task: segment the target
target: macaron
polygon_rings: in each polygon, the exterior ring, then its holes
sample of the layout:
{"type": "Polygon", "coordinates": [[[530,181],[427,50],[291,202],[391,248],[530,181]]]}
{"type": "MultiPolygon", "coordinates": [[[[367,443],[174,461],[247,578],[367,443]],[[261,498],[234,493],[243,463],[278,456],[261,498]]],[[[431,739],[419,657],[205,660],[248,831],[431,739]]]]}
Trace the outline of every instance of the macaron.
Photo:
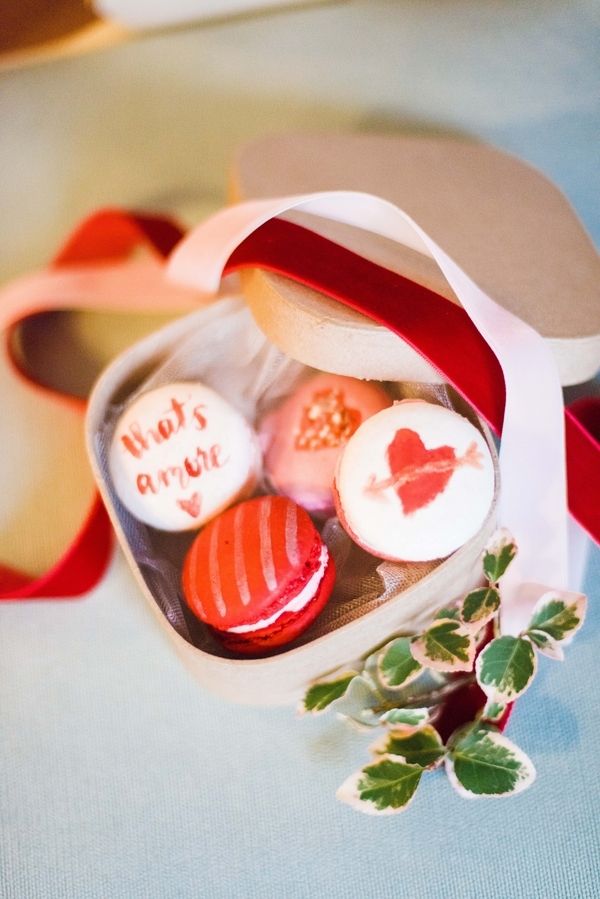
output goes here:
{"type": "Polygon", "coordinates": [[[175,382],[144,393],[132,402],[121,415],[114,430],[109,453],[109,470],[114,488],[123,505],[140,521],[164,531],[184,531],[198,528],[233,503],[251,494],[257,482],[261,468],[260,448],[254,431],[242,415],[212,389],[198,382],[175,382]]]}
{"type": "Polygon", "coordinates": [[[397,403],[367,419],[349,440],[338,462],[335,477],[336,506],[340,522],[353,540],[377,557],[397,561],[427,561],[446,557],[465,543],[479,531],[490,509],[495,491],[494,463],[483,435],[466,418],[447,408],[424,401],[409,400],[397,403]]]}
{"type": "Polygon", "coordinates": [[[303,384],[276,409],[265,417],[258,425],[259,437],[264,454],[264,472],[270,487],[279,494],[289,497],[316,516],[324,518],[334,514],[333,481],[336,464],[341,450],[363,421],[392,403],[390,396],[376,384],[348,377],[323,373],[315,376],[303,384]]]}
{"type": "Polygon", "coordinates": [[[243,655],[259,655],[290,642],[307,628],[327,603],[334,585],[335,571],[333,560],[307,513],[290,499],[276,496],[262,496],[236,505],[212,521],[196,537],[184,561],[182,583],[185,600],[193,613],[213,630],[228,649],[243,655]]]}

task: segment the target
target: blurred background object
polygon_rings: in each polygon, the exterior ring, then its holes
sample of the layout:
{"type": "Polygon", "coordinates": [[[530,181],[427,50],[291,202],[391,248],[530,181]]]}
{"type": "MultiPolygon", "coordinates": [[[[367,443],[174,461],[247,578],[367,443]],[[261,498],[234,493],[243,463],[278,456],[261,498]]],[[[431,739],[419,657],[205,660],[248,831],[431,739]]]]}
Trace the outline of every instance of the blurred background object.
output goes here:
{"type": "Polygon", "coordinates": [[[188,22],[200,21],[205,18],[219,18],[253,12],[310,3],[323,2],[325,0],[199,0],[171,0],[167,2],[163,0],[95,0],[92,4],[98,14],[134,29],[140,29],[156,27],[167,27],[188,22]]]}
{"type": "Polygon", "coordinates": [[[325,0],[227,0],[101,0],[0,0],[0,68],[19,66],[67,55],[74,55],[118,43],[148,29],[177,27],[187,23],[196,23],[206,19],[211,20],[308,4],[323,4],[325,0]]]}
{"type": "Polygon", "coordinates": [[[10,67],[53,57],[80,52],[114,43],[125,36],[122,28],[102,20],[86,0],[0,0],[0,67],[10,67]]]}
{"type": "Polygon", "coordinates": [[[3,0],[0,4],[0,13],[2,24],[0,32],[0,51],[5,52],[27,49],[37,45],[56,40],[85,28],[99,19],[90,6],[79,0],[56,0],[52,3],[42,0],[21,0],[17,4],[11,0],[3,0]]]}

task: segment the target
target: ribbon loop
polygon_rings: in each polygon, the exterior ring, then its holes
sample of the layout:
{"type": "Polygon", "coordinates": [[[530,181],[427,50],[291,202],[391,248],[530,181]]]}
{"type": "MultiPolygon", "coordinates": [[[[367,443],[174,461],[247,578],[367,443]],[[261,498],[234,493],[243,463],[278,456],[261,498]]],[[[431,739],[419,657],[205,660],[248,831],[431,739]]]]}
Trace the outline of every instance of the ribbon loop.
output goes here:
{"type": "MultiPolygon", "coordinates": [[[[81,223],[55,257],[50,268],[40,273],[26,276],[6,285],[0,292],[0,326],[4,331],[5,348],[8,349],[10,331],[28,316],[46,310],[73,308],[134,310],[153,309],[176,311],[178,307],[191,308],[197,297],[188,290],[178,290],[164,280],[164,258],[181,237],[182,231],[171,220],[155,216],[138,216],[122,210],[111,209],[97,212],[81,223]],[[137,261],[130,257],[139,246],[151,251],[149,260],[137,261]]],[[[75,537],[52,567],[39,577],[33,577],[8,566],[0,565],[0,600],[55,597],[69,598],[85,594],[98,582],[110,560],[113,542],[111,525],[99,495],[95,490],[91,495],[85,517],[75,537]]],[[[76,398],[51,391],[47,386],[38,384],[9,357],[17,373],[41,396],[65,404],[81,416],[85,405],[76,398]]]]}

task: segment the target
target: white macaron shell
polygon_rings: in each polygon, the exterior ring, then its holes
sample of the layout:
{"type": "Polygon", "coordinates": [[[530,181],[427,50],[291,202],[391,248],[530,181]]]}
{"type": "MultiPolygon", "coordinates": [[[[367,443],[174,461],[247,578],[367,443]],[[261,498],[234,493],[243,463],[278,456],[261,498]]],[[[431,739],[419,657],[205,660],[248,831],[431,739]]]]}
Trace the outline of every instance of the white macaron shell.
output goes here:
{"type": "Polygon", "coordinates": [[[401,561],[426,561],[445,557],[461,546],[477,533],[487,516],[494,496],[495,482],[494,466],[489,449],[481,433],[464,417],[444,407],[421,401],[404,401],[380,412],[363,423],[347,444],[339,461],[336,478],[340,518],[353,539],[378,557],[401,561]],[[443,446],[451,447],[459,461],[475,443],[478,465],[462,464],[456,466],[444,488],[427,504],[406,514],[394,485],[375,490],[367,489],[373,480],[380,484],[389,481],[391,473],[386,452],[398,430],[404,428],[417,432],[427,451],[443,446]]]}
{"type": "Polygon", "coordinates": [[[137,398],[123,413],[114,431],[109,454],[109,467],[114,488],[121,501],[137,519],[156,528],[167,531],[180,531],[196,529],[237,500],[246,497],[255,486],[260,460],[260,452],[255,434],[243,416],[210,388],[198,383],[178,382],[149,391],[137,398]]]}

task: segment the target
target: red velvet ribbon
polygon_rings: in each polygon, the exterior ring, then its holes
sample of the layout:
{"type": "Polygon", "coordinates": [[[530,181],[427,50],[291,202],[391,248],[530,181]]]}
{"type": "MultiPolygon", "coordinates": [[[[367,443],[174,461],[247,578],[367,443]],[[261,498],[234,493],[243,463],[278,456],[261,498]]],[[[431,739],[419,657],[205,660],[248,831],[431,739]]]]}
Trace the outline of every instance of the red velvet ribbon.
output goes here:
{"type": "MultiPolygon", "coordinates": [[[[68,598],[79,596],[93,588],[103,575],[111,555],[113,541],[111,525],[99,495],[95,492],[85,517],[76,536],[55,564],[40,577],[32,577],[8,566],[0,565],[0,600],[59,597],[68,598]]],[[[53,260],[53,266],[59,267],[90,262],[114,262],[128,258],[137,248],[144,246],[153,250],[163,257],[167,256],[182,236],[182,230],[168,218],[132,214],[118,210],[104,210],[89,217],[75,230],[53,260]]],[[[83,412],[86,405],[78,398],[73,398],[74,407],[83,412]]],[[[36,387],[49,391],[47,387],[36,383],[36,387]]],[[[27,378],[27,372],[20,370],[20,374],[27,378]]]]}
{"type": "MultiPolygon", "coordinates": [[[[462,308],[426,288],[385,269],[308,230],[282,220],[272,220],[246,239],[227,262],[226,273],[246,267],[257,267],[276,272],[314,288],[393,330],[432,363],[497,433],[501,434],[504,403],[504,381],[496,358],[462,308]]],[[[112,537],[110,522],[97,493],[75,539],[52,568],[37,579],[5,566],[0,566],[0,599],[14,599],[79,596],[92,588],[101,579],[111,555],[112,537]]],[[[54,266],[126,259],[140,245],[149,246],[165,258],[183,235],[175,223],[165,218],[107,209],[85,220],[55,257],[54,266]]],[[[570,511],[594,539],[600,543],[600,400],[591,398],[577,401],[566,410],[566,442],[570,511]]]]}

